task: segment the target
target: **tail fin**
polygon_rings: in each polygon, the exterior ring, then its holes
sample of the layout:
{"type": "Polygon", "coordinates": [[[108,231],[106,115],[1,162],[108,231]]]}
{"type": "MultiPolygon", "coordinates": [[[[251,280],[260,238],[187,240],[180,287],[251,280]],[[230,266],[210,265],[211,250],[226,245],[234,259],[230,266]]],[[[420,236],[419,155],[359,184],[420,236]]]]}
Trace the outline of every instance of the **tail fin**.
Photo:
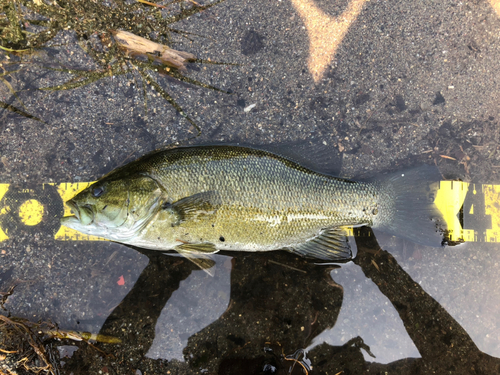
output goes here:
{"type": "Polygon", "coordinates": [[[402,237],[427,246],[442,246],[446,229],[446,224],[440,212],[434,203],[441,176],[436,167],[424,166],[394,173],[387,176],[378,183],[381,189],[379,208],[379,214],[374,221],[373,227],[395,236],[402,237]]]}

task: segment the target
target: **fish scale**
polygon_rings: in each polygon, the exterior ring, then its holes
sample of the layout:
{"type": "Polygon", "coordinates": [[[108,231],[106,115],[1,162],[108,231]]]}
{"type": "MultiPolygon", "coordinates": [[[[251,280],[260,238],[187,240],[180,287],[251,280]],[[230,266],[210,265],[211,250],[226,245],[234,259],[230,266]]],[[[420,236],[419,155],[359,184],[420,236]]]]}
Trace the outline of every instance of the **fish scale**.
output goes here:
{"type": "Polygon", "coordinates": [[[219,250],[254,251],[266,251],[284,249],[306,256],[332,260],[350,259],[350,249],[341,227],[366,225],[380,228],[391,233],[402,231],[409,238],[419,239],[424,231],[435,227],[436,210],[429,198],[429,167],[419,168],[400,174],[389,175],[376,182],[357,182],[320,173],[304,167],[290,159],[264,150],[235,146],[194,146],[154,152],[116,170],[105,176],[69,201],[75,217],[63,219],[63,224],[85,233],[145,248],[161,250],[173,249],[185,255],[214,253],[219,250]],[[412,224],[407,219],[413,215],[424,224],[412,224]]]}
{"type": "MultiPolygon", "coordinates": [[[[170,161],[167,154],[163,163],[152,162],[149,175],[163,185],[172,199],[177,200],[204,190],[215,190],[225,193],[228,202],[280,210],[290,208],[297,210],[309,209],[313,210],[324,209],[332,213],[332,218],[340,219],[340,224],[346,207],[337,207],[348,203],[350,207],[360,207],[367,203],[359,201],[357,191],[377,196],[376,186],[369,184],[354,182],[320,174],[306,169],[284,158],[258,150],[243,148],[236,148],[237,152],[227,152],[228,147],[218,149],[190,148],[183,159],[172,158],[170,161]],[[217,154],[227,153],[231,156],[227,160],[216,158],[217,154]],[[203,164],[204,168],[196,167],[203,164]]],[[[369,216],[353,219],[368,222],[369,216]]],[[[353,221],[351,216],[347,221],[353,221]]]]}
{"type": "Polygon", "coordinates": [[[224,198],[224,203],[210,219],[205,222],[193,222],[182,225],[175,233],[182,240],[188,242],[200,241],[196,237],[200,237],[207,241],[217,243],[220,248],[236,250],[268,250],[295,245],[312,237],[322,229],[334,226],[372,224],[378,193],[375,185],[350,181],[320,174],[306,169],[279,156],[248,148],[215,147],[203,148],[185,148],[184,158],[180,159],[175,154],[173,158],[163,157],[163,162],[151,161],[148,174],[162,185],[172,202],[205,191],[218,191],[224,198]],[[361,200],[358,192],[362,192],[364,197],[372,195],[372,200],[361,200]],[[182,235],[184,228],[189,228],[189,235],[182,235]],[[224,237],[224,243],[219,242],[220,235],[224,237]],[[228,155],[220,159],[219,155],[228,155]]]}

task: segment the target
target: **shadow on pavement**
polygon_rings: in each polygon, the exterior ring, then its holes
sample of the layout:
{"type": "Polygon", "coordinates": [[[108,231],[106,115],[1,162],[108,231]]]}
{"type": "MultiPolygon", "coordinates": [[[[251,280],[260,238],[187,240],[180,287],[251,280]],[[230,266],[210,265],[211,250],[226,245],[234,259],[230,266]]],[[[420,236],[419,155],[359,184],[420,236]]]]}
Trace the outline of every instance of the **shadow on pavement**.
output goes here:
{"type": "Polygon", "coordinates": [[[230,302],[228,308],[218,319],[190,337],[184,351],[184,361],[155,360],[145,357],[155,338],[155,326],[164,306],[182,281],[189,277],[195,266],[183,258],[171,257],[154,252],[145,252],[150,260],[133,289],[107,319],[99,333],[122,338],[122,345],[98,344],[102,351],[113,354],[106,357],[84,343],[67,362],[61,373],[83,374],[101,371],[116,374],[167,373],[246,374],[356,374],[360,373],[415,374],[439,373],[468,374],[491,374],[500,372],[500,359],[492,357],[480,351],[464,329],[398,265],[394,257],[379,247],[371,229],[363,228],[364,235],[356,238],[358,253],[354,261],[392,303],[422,358],[408,358],[387,364],[366,361],[362,350],[371,355],[370,349],[360,337],[354,337],[342,346],[334,346],[324,343],[307,352],[303,351],[319,333],[334,326],[342,304],[343,288],[331,279],[331,266],[321,266],[284,252],[261,254],[236,254],[232,261],[230,302]]]}

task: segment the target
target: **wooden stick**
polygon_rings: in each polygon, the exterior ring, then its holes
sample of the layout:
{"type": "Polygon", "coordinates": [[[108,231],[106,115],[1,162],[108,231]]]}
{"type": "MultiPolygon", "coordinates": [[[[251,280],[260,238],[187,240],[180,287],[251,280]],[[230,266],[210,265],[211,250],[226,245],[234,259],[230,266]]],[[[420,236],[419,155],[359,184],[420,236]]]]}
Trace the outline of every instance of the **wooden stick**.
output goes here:
{"type": "Polygon", "coordinates": [[[190,53],[182,51],[178,51],[162,44],[157,43],[126,31],[118,30],[113,30],[112,33],[119,47],[125,50],[126,56],[143,56],[181,71],[186,71],[186,64],[187,62],[196,60],[196,56],[190,53]]]}

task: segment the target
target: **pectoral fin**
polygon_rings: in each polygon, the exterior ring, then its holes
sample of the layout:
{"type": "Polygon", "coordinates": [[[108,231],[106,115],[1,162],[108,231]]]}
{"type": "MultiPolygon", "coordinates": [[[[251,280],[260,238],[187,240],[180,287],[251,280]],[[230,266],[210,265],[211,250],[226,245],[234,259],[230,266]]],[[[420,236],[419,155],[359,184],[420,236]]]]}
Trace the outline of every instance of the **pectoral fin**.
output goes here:
{"type": "Polygon", "coordinates": [[[201,243],[199,244],[181,244],[173,249],[195,264],[201,269],[213,277],[214,275],[214,270],[212,269],[215,264],[215,262],[210,255],[218,251],[213,244],[209,243],[201,243]]]}
{"type": "Polygon", "coordinates": [[[179,220],[177,224],[181,224],[183,222],[193,220],[201,220],[215,214],[221,203],[220,195],[216,192],[212,191],[207,191],[183,198],[173,203],[165,204],[162,209],[171,209],[178,214],[179,220]]]}
{"type": "Polygon", "coordinates": [[[301,255],[302,256],[306,257],[332,261],[343,261],[352,259],[352,252],[345,233],[342,227],[334,227],[323,231],[316,237],[301,244],[289,249],[290,251],[301,255]]]}

